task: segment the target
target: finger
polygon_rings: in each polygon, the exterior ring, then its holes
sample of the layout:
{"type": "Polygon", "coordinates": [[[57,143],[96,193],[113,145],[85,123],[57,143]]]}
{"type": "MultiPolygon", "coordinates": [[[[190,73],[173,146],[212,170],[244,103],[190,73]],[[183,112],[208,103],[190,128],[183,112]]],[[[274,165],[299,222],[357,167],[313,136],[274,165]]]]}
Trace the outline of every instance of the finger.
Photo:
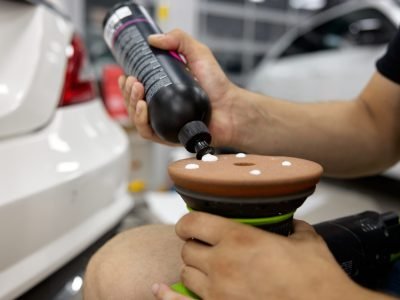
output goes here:
{"type": "Polygon", "coordinates": [[[180,53],[184,55],[186,60],[190,63],[195,61],[199,57],[206,55],[213,57],[210,50],[203,44],[199,42],[183,31],[178,29],[176,29],[164,34],[160,34],[150,35],[148,39],[149,43],[153,46],[161,49],[168,50],[175,50],[180,53]]]}
{"type": "Polygon", "coordinates": [[[319,237],[319,236],[315,230],[311,225],[304,221],[298,220],[293,220],[294,233],[289,238],[298,239],[316,238],[319,237]]]}
{"type": "Polygon", "coordinates": [[[126,106],[130,105],[129,104],[130,97],[133,83],[137,80],[134,77],[130,76],[126,79],[126,80],[123,92],[123,94],[126,106]]]}
{"type": "Polygon", "coordinates": [[[182,247],[181,255],[183,262],[187,265],[195,268],[201,271],[206,274],[208,274],[208,265],[210,249],[210,246],[194,240],[188,240],[182,247]]]}
{"type": "Polygon", "coordinates": [[[134,114],[130,114],[132,121],[134,122],[139,134],[144,138],[159,143],[170,146],[176,146],[176,144],[163,140],[159,137],[156,134],[151,127],[149,123],[148,112],[148,108],[147,103],[143,100],[138,100],[134,114]]]}
{"type": "Polygon", "coordinates": [[[135,123],[135,116],[136,112],[134,108],[132,107],[134,106],[128,105],[127,107],[128,115],[133,123],[135,123]]]}
{"type": "Polygon", "coordinates": [[[125,88],[127,77],[123,75],[121,75],[118,80],[119,87],[122,95],[124,99],[125,106],[126,106],[127,108],[128,104],[125,97],[125,88]]]}
{"type": "Polygon", "coordinates": [[[155,134],[153,130],[150,126],[148,118],[148,110],[147,103],[143,100],[139,100],[136,105],[135,120],[135,124],[138,131],[141,136],[146,139],[153,139],[155,138],[155,134]]]}
{"type": "Polygon", "coordinates": [[[152,292],[156,299],[161,300],[189,300],[191,299],[175,292],[165,284],[154,284],[152,287],[152,292]]]}
{"type": "Polygon", "coordinates": [[[129,105],[131,105],[132,106],[134,110],[136,110],[136,106],[138,101],[144,98],[144,88],[142,84],[140,82],[136,81],[137,82],[134,82],[131,90],[130,101],[129,105]]]}
{"type": "Polygon", "coordinates": [[[119,76],[118,80],[118,84],[121,91],[125,90],[124,89],[126,78],[126,76],[124,75],[120,75],[122,76],[119,76]]]}
{"type": "Polygon", "coordinates": [[[191,239],[196,239],[210,245],[215,245],[219,242],[226,232],[230,230],[234,227],[239,225],[228,219],[213,215],[205,213],[199,212],[192,212],[182,217],[178,222],[175,227],[176,232],[179,237],[184,240],[191,239]]]}
{"type": "Polygon", "coordinates": [[[302,232],[316,232],[314,228],[308,223],[304,221],[295,219],[294,221],[293,219],[293,223],[294,231],[295,233],[302,232]]]}
{"type": "Polygon", "coordinates": [[[208,276],[199,270],[190,266],[185,265],[182,269],[181,274],[181,279],[183,284],[191,291],[197,295],[204,299],[206,293],[208,289],[208,276]]]}

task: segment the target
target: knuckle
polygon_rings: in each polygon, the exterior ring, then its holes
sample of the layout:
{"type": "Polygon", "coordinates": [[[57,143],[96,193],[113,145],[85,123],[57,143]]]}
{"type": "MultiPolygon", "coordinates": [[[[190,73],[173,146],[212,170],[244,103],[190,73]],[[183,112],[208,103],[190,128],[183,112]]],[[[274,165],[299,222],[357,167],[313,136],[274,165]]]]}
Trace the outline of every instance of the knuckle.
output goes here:
{"type": "Polygon", "coordinates": [[[175,28],[171,30],[170,33],[172,35],[178,36],[182,36],[186,34],[184,31],[178,28],[175,28]]]}
{"type": "Polygon", "coordinates": [[[202,52],[210,54],[212,53],[209,47],[206,45],[200,42],[199,42],[197,46],[196,47],[202,52]]]}
{"type": "Polygon", "coordinates": [[[254,239],[252,234],[246,230],[247,228],[238,224],[232,223],[232,227],[229,230],[227,234],[230,240],[235,243],[240,245],[242,244],[246,244],[251,243],[254,239]]]}
{"type": "Polygon", "coordinates": [[[191,225],[191,224],[199,222],[201,218],[201,214],[196,212],[191,212],[183,217],[182,220],[184,225],[191,225]]]}
{"type": "Polygon", "coordinates": [[[243,235],[241,231],[237,228],[234,227],[229,230],[228,235],[230,238],[231,239],[235,241],[241,241],[243,237],[243,235]]]}
{"type": "Polygon", "coordinates": [[[151,133],[150,134],[148,130],[140,129],[138,125],[138,131],[143,138],[148,140],[152,138],[152,134],[151,133]]]}
{"type": "Polygon", "coordinates": [[[233,273],[235,271],[234,268],[235,268],[233,262],[229,259],[230,258],[226,256],[221,259],[214,259],[210,260],[210,267],[215,275],[221,276],[225,278],[229,278],[233,273]]]}
{"type": "Polygon", "coordinates": [[[181,235],[186,236],[188,237],[190,234],[192,226],[199,221],[199,217],[200,217],[198,213],[192,213],[194,212],[187,214],[181,218],[179,222],[177,223],[176,228],[177,233],[181,235]]]}

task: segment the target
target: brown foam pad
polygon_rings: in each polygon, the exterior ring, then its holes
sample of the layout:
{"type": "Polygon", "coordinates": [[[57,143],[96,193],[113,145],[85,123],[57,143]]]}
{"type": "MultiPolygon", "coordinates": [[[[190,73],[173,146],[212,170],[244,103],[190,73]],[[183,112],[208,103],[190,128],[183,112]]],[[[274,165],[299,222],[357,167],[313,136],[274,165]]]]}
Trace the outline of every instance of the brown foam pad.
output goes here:
{"type": "Polygon", "coordinates": [[[198,193],[218,196],[241,197],[263,197],[289,195],[308,190],[314,187],[318,182],[323,171],[322,167],[317,163],[299,158],[272,156],[250,155],[243,157],[238,157],[234,154],[218,155],[218,161],[201,161],[194,158],[181,160],[171,163],[168,169],[171,178],[176,186],[198,193]]]}

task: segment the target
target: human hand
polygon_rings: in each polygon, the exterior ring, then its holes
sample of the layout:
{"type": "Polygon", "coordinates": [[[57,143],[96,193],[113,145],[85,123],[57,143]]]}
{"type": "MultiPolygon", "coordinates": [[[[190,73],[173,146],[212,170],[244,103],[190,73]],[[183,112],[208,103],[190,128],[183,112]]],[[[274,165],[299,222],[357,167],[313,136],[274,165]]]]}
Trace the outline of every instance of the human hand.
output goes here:
{"type": "MultiPolygon", "coordinates": [[[[351,295],[352,299],[366,299],[367,291],[360,287],[350,280],[337,263],[322,239],[309,224],[301,221],[295,221],[294,227],[295,231],[289,238],[270,233],[217,216],[196,212],[185,216],[176,224],[176,231],[179,237],[185,241],[182,251],[182,257],[185,264],[181,276],[183,284],[204,300],[211,299],[300,299],[346,299],[351,295]]],[[[170,298],[158,298],[166,300],[170,298]]]]}
{"type": "MultiPolygon", "coordinates": [[[[173,50],[182,54],[185,58],[189,68],[207,94],[210,100],[212,113],[209,125],[209,129],[213,139],[213,146],[230,145],[233,134],[233,127],[232,100],[236,95],[239,88],[229,81],[217,62],[210,49],[187,34],[180,30],[174,30],[166,34],[160,34],[149,36],[149,42],[152,46],[166,50],[173,50]]],[[[144,87],[134,76],[122,76],[119,80],[119,84],[124,96],[130,117],[135,124],[140,135],[144,138],[158,142],[163,142],[154,132],[149,124],[147,106],[144,100],[144,87]]]]}

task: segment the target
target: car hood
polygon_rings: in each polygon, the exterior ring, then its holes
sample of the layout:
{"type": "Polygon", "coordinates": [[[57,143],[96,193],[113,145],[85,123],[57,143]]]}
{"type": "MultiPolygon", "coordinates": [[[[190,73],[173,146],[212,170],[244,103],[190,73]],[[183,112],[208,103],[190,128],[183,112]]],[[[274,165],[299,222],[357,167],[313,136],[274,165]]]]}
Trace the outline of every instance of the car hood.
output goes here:
{"type": "Polygon", "coordinates": [[[0,139],[14,136],[33,131],[43,126],[50,120],[58,104],[64,80],[66,61],[65,50],[72,34],[71,25],[64,19],[47,8],[41,5],[33,5],[18,1],[2,1],[0,12],[0,36],[2,41],[0,47],[0,139]]]}
{"type": "Polygon", "coordinates": [[[355,97],[361,90],[371,76],[375,69],[375,62],[385,51],[385,46],[375,46],[373,47],[361,47],[299,55],[267,62],[259,66],[252,76],[250,76],[247,87],[252,90],[273,96],[290,100],[308,102],[327,99],[350,99],[355,97]]]}

